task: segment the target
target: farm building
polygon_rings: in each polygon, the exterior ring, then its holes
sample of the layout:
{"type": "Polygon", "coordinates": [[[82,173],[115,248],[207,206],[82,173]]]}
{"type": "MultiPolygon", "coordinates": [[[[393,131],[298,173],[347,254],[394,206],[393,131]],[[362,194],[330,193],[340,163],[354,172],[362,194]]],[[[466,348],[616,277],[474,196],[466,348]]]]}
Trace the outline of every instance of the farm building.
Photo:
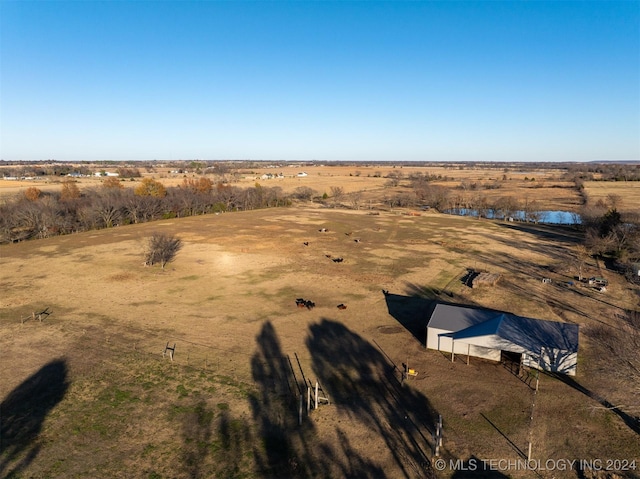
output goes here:
{"type": "Polygon", "coordinates": [[[576,374],[578,343],[578,325],[542,320],[518,316],[503,312],[437,303],[427,324],[426,348],[452,353],[452,358],[457,354],[499,361],[506,357],[519,361],[522,365],[539,369],[571,375],[576,374]]]}

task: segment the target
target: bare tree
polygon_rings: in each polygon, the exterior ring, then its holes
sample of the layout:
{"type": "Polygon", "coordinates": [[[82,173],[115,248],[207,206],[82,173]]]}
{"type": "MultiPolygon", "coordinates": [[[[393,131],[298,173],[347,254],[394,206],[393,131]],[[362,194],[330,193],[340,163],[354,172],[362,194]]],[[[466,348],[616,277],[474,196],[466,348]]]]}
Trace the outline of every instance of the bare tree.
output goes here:
{"type": "Polygon", "coordinates": [[[588,249],[585,245],[580,244],[572,247],[573,254],[575,255],[574,260],[575,267],[577,271],[578,275],[578,280],[582,282],[583,276],[583,271],[585,266],[587,262],[591,256],[588,249]]]}
{"type": "Polygon", "coordinates": [[[542,215],[540,207],[539,202],[535,200],[529,201],[528,198],[525,198],[523,209],[525,218],[525,220],[530,222],[539,223],[542,218],[542,215]]]}
{"type": "Polygon", "coordinates": [[[181,240],[174,236],[161,233],[154,233],[148,240],[147,249],[145,253],[145,265],[151,266],[157,263],[161,264],[162,269],[164,269],[167,263],[171,262],[183,245],[181,240]]]}
{"type": "Polygon", "coordinates": [[[611,193],[607,195],[607,201],[610,206],[610,208],[615,210],[621,207],[623,203],[623,197],[619,195],[611,193]]]}
{"type": "Polygon", "coordinates": [[[359,191],[355,191],[348,194],[348,197],[352,207],[356,210],[359,210],[362,198],[362,193],[359,191]]]}
{"type": "Polygon", "coordinates": [[[341,202],[345,194],[344,189],[343,187],[337,186],[333,186],[330,188],[331,192],[331,196],[333,197],[333,201],[334,205],[336,205],[341,202]]]}
{"type": "Polygon", "coordinates": [[[109,193],[110,190],[104,190],[97,195],[93,201],[92,206],[93,212],[97,220],[97,224],[101,227],[109,228],[118,224],[122,217],[121,199],[119,195],[114,193],[118,190],[113,190],[113,193],[109,193]]]}
{"type": "Polygon", "coordinates": [[[62,184],[60,199],[63,200],[75,199],[81,196],[79,188],[73,180],[65,180],[62,184]]]}
{"type": "Polygon", "coordinates": [[[311,200],[315,193],[314,190],[309,187],[303,186],[302,186],[295,188],[293,196],[298,199],[303,200],[311,200]]]}
{"type": "Polygon", "coordinates": [[[395,172],[389,172],[387,176],[388,179],[386,183],[387,186],[395,187],[399,186],[399,185],[401,181],[404,177],[403,173],[399,171],[395,172]]]}
{"type": "Polygon", "coordinates": [[[615,406],[633,413],[640,413],[640,356],[637,352],[640,348],[640,311],[627,311],[626,314],[618,316],[617,328],[604,325],[591,326],[586,333],[604,353],[609,355],[612,359],[603,362],[612,378],[617,379],[622,388],[628,391],[633,399],[627,404],[615,406]]]}

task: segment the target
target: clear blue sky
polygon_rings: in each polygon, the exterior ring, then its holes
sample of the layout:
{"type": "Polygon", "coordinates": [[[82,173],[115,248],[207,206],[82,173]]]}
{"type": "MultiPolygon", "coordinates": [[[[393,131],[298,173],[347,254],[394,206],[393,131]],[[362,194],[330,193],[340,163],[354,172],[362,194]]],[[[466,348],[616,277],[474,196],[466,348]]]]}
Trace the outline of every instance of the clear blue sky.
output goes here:
{"type": "Polygon", "coordinates": [[[257,159],[268,160],[581,161],[640,158],[640,1],[619,1],[345,2],[331,2],[9,1],[0,1],[0,159],[11,160],[257,159]]]}

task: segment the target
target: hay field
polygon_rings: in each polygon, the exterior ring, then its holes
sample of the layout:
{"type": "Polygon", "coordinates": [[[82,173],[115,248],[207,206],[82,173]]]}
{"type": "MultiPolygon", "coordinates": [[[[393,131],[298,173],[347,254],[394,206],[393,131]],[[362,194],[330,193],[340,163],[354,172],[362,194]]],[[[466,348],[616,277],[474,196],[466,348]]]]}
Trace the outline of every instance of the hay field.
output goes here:
{"type": "Polygon", "coordinates": [[[584,186],[591,202],[596,203],[599,199],[607,204],[609,195],[615,195],[619,201],[618,209],[621,211],[637,213],[640,209],[640,182],[615,182],[592,181],[585,182],[584,186]]]}
{"type": "MultiPolygon", "coordinates": [[[[640,459],[639,434],[625,423],[625,417],[601,407],[598,396],[615,402],[629,400],[624,385],[617,384],[600,371],[603,359],[582,334],[578,376],[567,382],[543,375],[532,429],[529,422],[532,389],[500,365],[472,359],[469,364],[423,348],[425,320],[434,301],[479,305],[543,319],[572,321],[584,328],[603,322],[610,324],[619,310],[637,305],[638,290],[593,263],[589,272],[607,276],[612,284],[606,297],[586,288],[567,288],[562,284],[574,276],[567,254],[578,238],[573,230],[498,223],[429,213],[414,217],[395,212],[340,211],[311,205],[171,220],[0,246],[0,333],[3,339],[3,367],[0,372],[3,421],[0,476],[40,478],[94,477],[99,478],[276,477],[463,477],[450,470],[436,472],[431,466],[434,424],[441,413],[445,424],[444,458],[518,459],[526,449],[531,430],[534,459],[640,459]],[[141,264],[145,239],[155,230],[178,235],[185,246],[165,271],[141,264]],[[318,380],[331,400],[298,423],[298,385],[318,380]],[[493,289],[470,289],[461,281],[469,267],[503,273],[503,280],[493,289]],[[419,374],[402,386],[399,372],[407,361],[419,374]],[[45,308],[54,312],[42,321],[20,319],[45,308]],[[314,310],[296,308],[298,296],[316,302],[314,310]],[[173,363],[162,354],[166,344],[177,344],[173,363]],[[553,285],[542,285],[541,277],[553,277],[553,285]]],[[[512,477],[538,477],[530,471],[510,471],[512,477]]],[[[554,477],[577,477],[576,471],[566,471],[554,477]]]]}
{"type": "MultiPolygon", "coordinates": [[[[498,198],[511,196],[520,200],[537,201],[543,209],[555,210],[578,211],[583,201],[573,183],[562,179],[566,170],[550,168],[525,170],[496,166],[492,168],[453,165],[449,167],[404,166],[355,164],[345,165],[286,165],[256,168],[241,168],[232,175],[224,177],[232,180],[235,185],[245,187],[253,186],[257,183],[271,187],[280,187],[286,193],[291,193],[298,187],[311,187],[318,195],[331,194],[331,187],[341,187],[345,193],[360,192],[369,199],[404,190],[409,186],[408,177],[414,173],[444,177],[432,184],[457,189],[463,182],[468,185],[477,184],[479,189],[472,192],[459,191],[458,195],[483,195],[494,201],[498,198]],[[401,188],[390,188],[387,184],[389,175],[400,174],[404,178],[400,182],[401,188]],[[282,178],[262,179],[265,174],[282,175],[282,178]],[[488,190],[484,188],[496,185],[500,187],[488,190]],[[308,173],[306,177],[297,177],[302,172],[308,173]]],[[[610,194],[620,197],[618,208],[622,211],[634,211],[640,206],[640,184],[633,182],[590,181],[583,184],[590,201],[596,203],[600,198],[605,202],[610,194]]],[[[23,193],[30,186],[49,192],[59,191],[66,177],[45,177],[32,180],[12,181],[0,181],[0,197],[23,193]]],[[[152,177],[160,181],[166,186],[176,186],[181,184],[185,178],[195,178],[201,176],[194,173],[173,173],[171,168],[159,166],[152,172],[143,172],[143,177],[152,177]]],[[[98,177],[74,179],[80,188],[99,187],[104,179],[98,177]]],[[[139,184],[139,179],[128,179],[123,182],[124,187],[133,188],[139,184]]],[[[209,175],[213,181],[220,180],[214,175],[209,175]]],[[[116,168],[106,169],[115,172],[116,168]]]]}
{"type": "MultiPolygon", "coordinates": [[[[380,204],[384,198],[411,191],[409,177],[414,174],[441,176],[441,180],[435,181],[431,184],[449,188],[452,195],[462,198],[486,197],[491,203],[502,197],[511,197],[523,202],[536,202],[542,210],[561,210],[577,212],[583,202],[573,183],[561,180],[564,171],[560,169],[532,169],[526,172],[497,166],[493,168],[452,166],[448,167],[355,165],[285,165],[280,167],[240,168],[232,174],[223,176],[209,175],[213,182],[224,180],[243,188],[258,184],[268,187],[277,187],[287,194],[293,193],[298,187],[308,187],[315,191],[317,196],[332,195],[332,188],[339,187],[346,194],[360,192],[362,204],[380,204]],[[402,175],[398,186],[389,186],[389,175],[402,175]],[[282,175],[282,177],[263,179],[264,174],[282,175]],[[476,185],[471,189],[461,190],[461,184],[476,185]],[[298,173],[307,173],[307,177],[299,177],[298,173]]],[[[65,177],[46,177],[48,178],[26,181],[0,181],[0,198],[22,193],[31,186],[50,192],[60,190],[65,177]]],[[[201,176],[195,173],[173,173],[171,168],[159,166],[152,172],[143,172],[143,177],[155,178],[166,186],[178,186],[187,178],[196,178],[201,176]]],[[[97,177],[75,179],[80,189],[99,187],[104,179],[97,177]]],[[[133,188],[139,184],[139,179],[128,179],[123,182],[124,187],[133,188]]]]}

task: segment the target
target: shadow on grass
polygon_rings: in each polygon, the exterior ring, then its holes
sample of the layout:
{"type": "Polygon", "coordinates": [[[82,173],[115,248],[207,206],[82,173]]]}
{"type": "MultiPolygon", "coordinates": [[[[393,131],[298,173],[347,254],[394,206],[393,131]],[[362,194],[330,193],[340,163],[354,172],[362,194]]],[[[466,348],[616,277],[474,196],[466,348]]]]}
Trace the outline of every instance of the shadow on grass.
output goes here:
{"type": "MultiPolygon", "coordinates": [[[[311,325],[307,345],[312,357],[312,367],[330,394],[337,407],[345,414],[365,427],[371,437],[384,442],[389,453],[404,477],[433,477],[430,461],[434,429],[439,415],[425,395],[401,382],[397,371],[380,350],[356,333],[336,321],[324,319],[319,323],[311,325]]],[[[348,468],[344,470],[352,477],[385,477],[369,461],[358,465],[358,469],[348,468]]],[[[343,453],[350,457],[353,453],[346,448],[343,453]]]]}
{"type": "Polygon", "coordinates": [[[640,418],[631,415],[623,411],[617,406],[611,403],[603,397],[583,386],[576,381],[572,377],[556,373],[545,373],[549,376],[557,379],[590,398],[598,402],[604,408],[609,410],[621,418],[624,423],[634,432],[640,436],[640,418]]]}
{"type": "MultiPolygon", "coordinates": [[[[377,348],[340,324],[329,320],[323,320],[318,324],[311,325],[307,342],[312,361],[312,367],[323,386],[331,396],[332,406],[321,406],[334,408],[363,424],[376,439],[386,441],[389,450],[407,477],[433,477],[427,453],[430,446],[426,436],[430,436],[422,422],[433,423],[433,411],[427,399],[419,393],[403,387],[393,373],[393,369],[377,348]]],[[[257,349],[251,360],[252,374],[257,387],[256,392],[249,398],[255,434],[262,441],[254,443],[253,450],[256,466],[255,477],[272,478],[280,477],[313,478],[353,477],[375,479],[388,477],[377,456],[370,454],[366,444],[354,442],[347,430],[337,427],[321,434],[312,418],[304,410],[302,424],[299,424],[298,410],[301,390],[305,401],[307,384],[301,384],[296,380],[289,362],[283,352],[273,325],[266,321],[257,337],[257,349]]],[[[334,414],[330,409],[325,414],[334,414]]]]}
{"type": "Polygon", "coordinates": [[[0,405],[0,477],[9,477],[20,474],[37,456],[41,447],[38,437],[47,416],[54,407],[63,399],[69,386],[66,360],[59,359],[48,363],[12,391],[3,401],[0,405]]]}
{"type": "Polygon", "coordinates": [[[462,462],[457,462],[456,465],[457,469],[451,477],[451,479],[508,479],[508,476],[497,470],[492,469],[492,465],[480,459],[475,456],[471,456],[469,460],[462,462]]]}
{"type": "Polygon", "coordinates": [[[200,401],[185,417],[183,421],[183,429],[182,434],[183,444],[181,456],[181,460],[189,477],[202,477],[201,468],[205,459],[209,454],[209,447],[212,437],[212,429],[211,427],[214,416],[214,412],[207,407],[205,401],[200,401]]]}
{"type": "Polygon", "coordinates": [[[426,340],[426,325],[431,314],[437,303],[437,295],[431,290],[421,289],[412,289],[410,296],[407,296],[385,292],[384,293],[388,311],[390,315],[417,339],[420,344],[424,345],[426,340]]]}
{"type": "Polygon", "coordinates": [[[501,227],[510,230],[527,233],[535,236],[542,240],[560,241],[580,244],[584,239],[584,234],[574,226],[539,224],[516,222],[511,223],[497,222],[496,224],[501,227]]]}
{"type": "Polygon", "coordinates": [[[507,441],[510,446],[522,459],[526,459],[526,454],[519,448],[517,446],[511,439],[496,426],[485,414],[481,413],[480,415],[507,441]]]}

